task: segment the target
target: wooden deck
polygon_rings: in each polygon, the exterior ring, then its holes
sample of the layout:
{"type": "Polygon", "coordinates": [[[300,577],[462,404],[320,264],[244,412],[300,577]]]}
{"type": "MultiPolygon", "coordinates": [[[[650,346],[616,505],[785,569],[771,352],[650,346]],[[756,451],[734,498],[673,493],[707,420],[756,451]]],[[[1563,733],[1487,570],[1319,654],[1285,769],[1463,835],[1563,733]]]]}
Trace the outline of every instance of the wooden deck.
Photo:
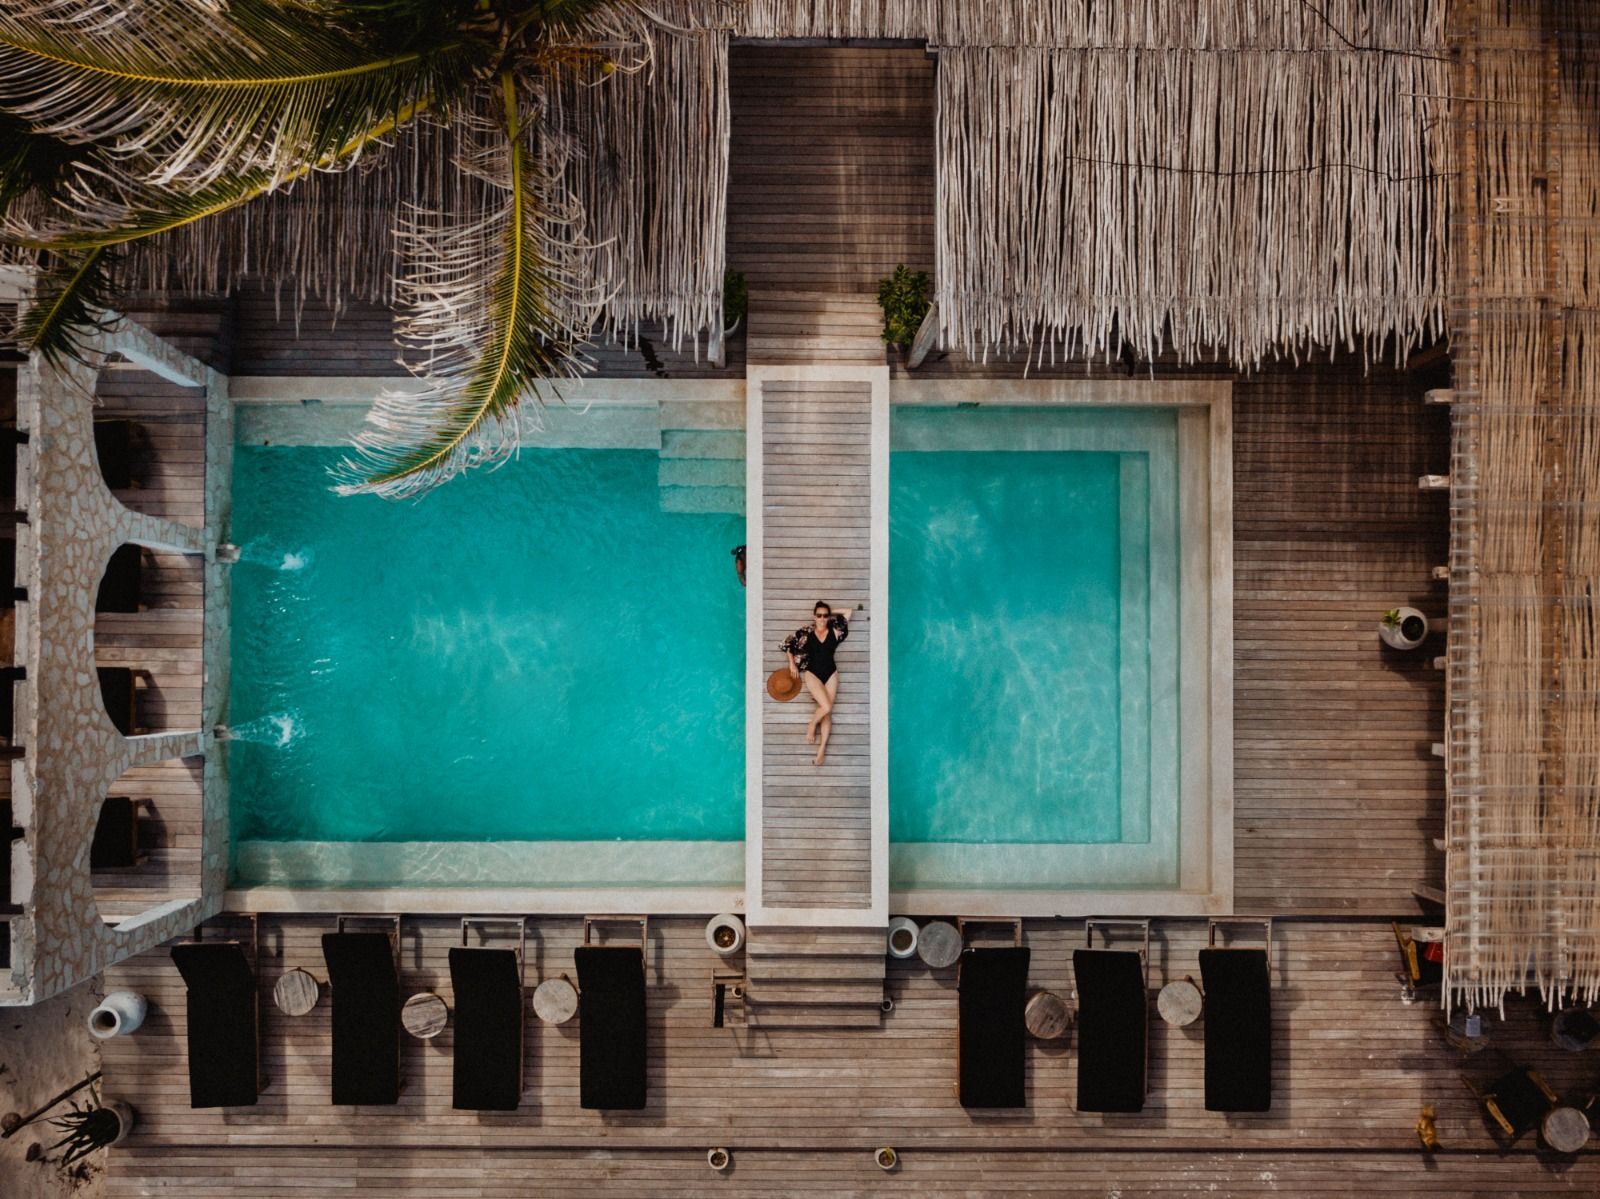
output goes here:
{"type": "MultiPolygon", "coordinates": [[[[869,1188],[915,1193],[1206,1193],[1352,1194],[1371,1184],[1386,1194],[1593,1194],[1600,1185],[1600,1158],[1541,1160],[1530,1138],[1502,1157],[1458,1074],[1493,1075],[1506,1058],[1537,1067],[1565,1097],[1594,1086],[1592,1063],[1551,1046],[1535,1001],[1514,1001],[1493,1034],[1501,1054],[1464,1061],[1441,1040],[1430,1005],[1400,1003],[1393,938],[1383,922],[1281,922],[1273,949],[1274,1105],[1268,1114],[1229,1116],[1203,1110],[1203,1030],[1170,1030],[1150,1007],[1149,1102],[1143,1114],[1108,1116],[1075,1112],[1076,1040],[1029,1044],[1026,1110],[969,1114],[954,1099],[955,973],[890,961],[886,986],[895,1006],[877,1030],[752,1030],[733,1011],[729,1028],[711,1028],[710,971],[727,965],[707,951],[700,919],[653,919],[649,967],[649,1106],[639,1113],[596,1113],[578,1107],[578,1026],[549,1027],[528,1016],[525,1101],[518,1113],[474,1114],[450,1109],[452,1026],[430,1044],[402,1037],[404,1090],[398,1107],[347,1109],[329,1106],[329,1000],[298,1020],[273,1009],[269,990],[281,971],[300,965],[325,978],[318,940],[332,919],[265,918],[259,967],[267,1089],[256,1108],[190,1110],[186,1096],[183,983],[163,950],[111,970],[105,985],[141,990],[152,1005],[143,1030],[103,1045],[106,1089],[133,1103],[141,1121],[131,1141],[110,1153],[108,1195],[131,1196],[180,1188],[191,1194],[278,1196],[333,1193],[363,1185],[386,1194],[442,1197],[569,1193],[602,1184],[608,1194],[854,1193],[869,1188]],[[1429,1158],[1417,1150],[1412,1127],[1422,1103],[1435,1104],[1444,1152],[1429,1158]],[[732,1148],[736,1169],[721,1179],[705,1168],[703,1152],[713,1144],[732,1148]],[[881,1176],[869,1153],[884,1143],[902,1152],[900,1171],[881,1176]]],[[[453,919],[405,921],[401,992],[433,990],[452,1002],[445,956],[460,934],[453,919]]],[[[1071,951],[1083,943],[1081,925],[1029,921],[1030,983],[1071,994],[1071,951]]],[[[1150,987],[1196,972],[1204,922],[1156,922],[1150,987]]],[[[530,923],[528,984],[571,970],[580,921],[541,918],[530,923]]]]}

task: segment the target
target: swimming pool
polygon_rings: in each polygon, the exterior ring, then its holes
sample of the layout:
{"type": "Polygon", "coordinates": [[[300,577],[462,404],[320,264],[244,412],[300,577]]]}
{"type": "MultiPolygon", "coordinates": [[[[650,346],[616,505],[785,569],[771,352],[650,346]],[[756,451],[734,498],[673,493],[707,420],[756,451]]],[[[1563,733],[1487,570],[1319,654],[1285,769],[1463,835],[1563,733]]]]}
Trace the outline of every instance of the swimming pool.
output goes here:
{"type": "Polygon", "coordinates": [[[985,408],[897,408],[892,421],[890,567],[890,819],[892,888],[1074,889],[1176,886],[1180,862],[1180,532],[1177,413],[1173,410],[985,408]]]}
{"type": "Polygon", "coordinates": [[[327,472],[343,451],[329,446],[239,445],[235,452],[233,536],[243,555],[232,576],[230,791],[238,881],[245,884],[531,884],[739,882],[743,825],[743,598],[728,552],[744,538],[742,517],[661,510],[657,454],[648,450],[533,449],[493,472],[476,472],[410,505],[332,495],[327,472]]]}

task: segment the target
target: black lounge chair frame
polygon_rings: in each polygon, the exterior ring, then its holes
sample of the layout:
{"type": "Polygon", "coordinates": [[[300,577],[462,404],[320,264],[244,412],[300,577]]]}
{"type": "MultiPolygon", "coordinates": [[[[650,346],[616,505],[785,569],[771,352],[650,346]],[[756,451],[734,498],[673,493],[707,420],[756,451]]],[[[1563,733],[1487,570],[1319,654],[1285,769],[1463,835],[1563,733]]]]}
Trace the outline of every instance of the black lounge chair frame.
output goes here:
{"type": "MultiPolygon", "coordinates": [[[[1148,1088],[1149,1037],[1148,1027],[1150,941],[1150,920],[1146,918],[1086,918],[1084,953],[1132,953],[1132,950],[1113,950],[1114,931],[1133,930],[1139,939],[1140,999],[1137,1010],[1138,1050],[1138,1073],[1137,1092],[1123,1080],[1123,1086],[1099,1087],[1092,1075],[1097,1075],[1102,1064],[1113,1071],[1118,1067],[1115,1049],[1101,1050],[1093,1018],[1086,1023],[1081,983],[1079,987],[1079,1045],[1077,1107],[1080,1111],[1127,1113],[1142,1111],[1148,1088]],[[1095,951],[1094,935],[1097,928],[1101,932],[1103,948],[1095,951]],[[1108,1097],[1096,1098],[1096,1090],[1108,1097]]],[[[1074,954],[1075,979],[1078,971],[1079,958],[1074,954]]]]}
{"type": "Polygon", "coordinates": [[[1463,1074],[1463,1081],[1502,1132],[1508,1144],[1513,1143],[1527,1132],[1539,1127],[1545,1115],[1559,1104],[1558,1096],[1537,1072],[1525,1067],[1513,1067],[1486,1085],[1481,1087],[1463,1074]]]}
{"type": "Polygon", "coordinates": [[[525,1087],[527,922],[526,917],[471,916],[461,918],[461,944],[450,952],[450,968],[456,1013],[456,1029],[452,1071],[452,1106],[459,1110],[516,1110],[525,1087]],[[483,1073],[492,1073],[496,1067],[485,1064],[495,1057],[494,1033],[488,1033],[480,1049],[479,1002],[485,1005],[482,1015],[487,1021],[496,1019],[490,1000],[465,992],[456,985],[458,955],[496,955],[505,952],[515,952],[517,967],[517,989],[514,1082],[508,1084],[502,1079],[492,1079],[484,1085],[483,1073]],[[484,930],[515,927],[517,947],[512,951],[484,945],[469,946],[469,930],[475,925],[484,930]],[[463,1092],[476,1091],[478,1102],[463,1102],[463,1092]]]}
{"type": "MultiPolygon", "coordinates": [[[[332,1102],[341,1105],[386,1105],[396,1103],[403,1084],[401,1069],[401,1033],[399,992],[401,925],[401,916],[361,915],[341,915],[336,918],[335,935],[343,935],[347,932],[382,932],[388,936],[396,991],[392,1017],[393,1036],[394,1088],[369,1089],[363,1096],[360,1081],[352,1082],[352,1078],[365,1081],[374,1073],[372,1060],[359,1052],[352,1061],[350,1050],[341,1053],[340,1027],[342,1022],[339,990],[333,980],[334,966],[327,962],[329,984],[332,995],[332,1045],[331,1050],[332,1102]],[[347,929],[346,924],[355,921],[386,926],[381,929],[347,929]],[[366,1097],[381,1091],[385,1092],[377,1098],[366,1097]],[[346,1069],[341,1071],[342,1060],[346,1069]]],[[[368,1022],[359,1020],[356,1025],[364,1031],[368,1022]]],[[[389,1047],[384,1044],[384,1055],[388,1059],[389,1047]]],[[[326,937],[324,937],[324,954],[326,962],[326,937]]]]}
{"type": "MultiPolygon", "coordinates": [[[[213,921],[220,923],[242,923],[248,926],[248,963],[251,976],[250,1042],[254,1061],[254,1093],[245,1100],[243,1091],[224,1095],[206,1089],[214,1086],[227,1093],[229,1083],[219,1083],[214,1079],[205,1080],[200,1088],[204,1099],[224,1099],[228,1101],[196,1103],[195,1098],[197,1072],[194,1054],[194,1003],[192,990],[186,996],[186,1053],[189,1057],[191,1107],[221,1107],[253,1105],[262,1090],[268,1087],[261,1052],[261,1008],[259,992],[259,923],[256,913],[220,913],[213,921]]],[[[203,926],[196,926],[189,941],[172,946],[175,953],[189,947],[238,945],[242,952],[246,946],[239,938],[214,938],[207,941],[203,936],[203,926]]],[[[232,1059],[225,1056],[224,1071],[232,1059]]]]}
{"type": "Polygon", "coordinates": [[[579,981],[580,1107],[591,1110],[639,1110],[647,1105],[648,1073],[648,1038],[645,996],[648,976],[649,918],[645,915],[606,915],[584,917],[582,944],[573,957],[579,981]],[[591,974],[613,951],[636,951],[639,969],[639,1019],[612,998],[583,985],[585,959],[592,961],[591,974]],[[597,942],[595,927],[607,924],[638,924],[638,942],[597,942]]]}
{"type": "MultiPolygon", "coordinates": [[[[1240,916],[1211,918],[1208,923],[1207,949],[1202,952],[1201,971],[1204,983],[1208,955],[1261,955],[1263,986],[1259,1010],[1244,1010],[1241,1030],[1237,1014],[1222,1011],[1223,997],[1216,993],[1215,983],[1204,988],[1205,1038],[1205,1082],[1206,1110],[1224,1112],[1262,1112],[1270,1109],[1272,1060],[1271,997],[1273,922],[1271,917],[1240,916]],[[1262,946],[1217,946],[1218,929],[1236,926],[1252,926],[1261,928],[1262,946]],[[1240,1081],[1238,1072],[1256,1070],[1257,1079],[1240,1081]],[[1226,1039],[1225,1026],[1234,1023],[1234,1036],[1226,1039]]],[[[1224,959],[1211,956],[1210,960],[1219,963],[1224,959]]],[[[1248,1004],[1250,995],[1239,992],[1248,1004]]]]}
{"type": "Polygon", "coordinates": [[[1024,1022],[1029,954],[1023,943],[1021,918],[958,918],[956,922],[963,948],[958,968],[957,1075],[955,1086],[958,1101],[968,1109],[1012,1109],[1026,1106],[1026,1031],[1024,1022]],[[984,926],[1009,926],[1013,933],[1010,947],[967,946],[968,929],[984,926]],[[980,962],[994,967],[989,973],[999,976],[982,980],[981,993],[974,994],[975,982],[970,976],[980,962]],[[966,1028],[969,1018],[975,1019],[983,1017],[978,1036],[967,1035],[966,1028]],[[1007,1011],[997,1013],[992,1006],[996,999],[1004,1000],[1007,1011]],[[1020,970],[1020,979],[1005,977],[1020,970]]]}

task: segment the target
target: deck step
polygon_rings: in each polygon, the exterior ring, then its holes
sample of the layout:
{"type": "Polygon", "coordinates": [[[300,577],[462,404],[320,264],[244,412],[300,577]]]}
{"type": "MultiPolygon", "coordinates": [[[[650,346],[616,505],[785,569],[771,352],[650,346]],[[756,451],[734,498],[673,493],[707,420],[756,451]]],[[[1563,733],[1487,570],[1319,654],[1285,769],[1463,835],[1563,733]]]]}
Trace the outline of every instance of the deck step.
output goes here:
{"type": "Polygon", "coordinates": [[[886,953],[886,930],[877,927],[863,928],[831,928],[768,926],[751,927],[747,944],[747,953],[753,956],[811,954],[872,957],[882,959],[886,953]]]}
{"type": "Polygon", "coordinates": [[[883,1021],[883,1014],[880,1008],[869,1008],[858,1006],[763,1006],[751,1005],[746,1024],[751,1028],[767,1029],[880,1028],[883,1021]]]}
{"type": "Polygon", "coordinates": [[[795,980],[773,981],[751,976],[748,980],[747,996],[750,1003],[762,1007],[781,1005],[834,1005],[876,1007],[882,1003],[884,988],[883,979],[824,980],[795,980]]]}
{"type": "Polygon", "coordinates": [[[768,983],[868,980],[881,984],[885,974],[885,965],[882,954],[875,957],[848,957],[815,955],[799,956],[763,956],[750,963],[748,969],[752,985],[757,982],[768,983]]]}
{"type": "Polygon", "coordinates": [[[882,313],[873,297],[815,292],[761,292],[750,295],[747,360],[752,363],[811,363],[832,362],[883,365],[887,349],[881,339],[882,313]]]}
{"type": "Polygon", "coordinates": [[[674,459],[707,459],[732,460],[740,463],[741,483],[746,447],[746,435],[742,429],[666,428],[661,429],[661,443],[660,456],[663,461],[674,459]]]}

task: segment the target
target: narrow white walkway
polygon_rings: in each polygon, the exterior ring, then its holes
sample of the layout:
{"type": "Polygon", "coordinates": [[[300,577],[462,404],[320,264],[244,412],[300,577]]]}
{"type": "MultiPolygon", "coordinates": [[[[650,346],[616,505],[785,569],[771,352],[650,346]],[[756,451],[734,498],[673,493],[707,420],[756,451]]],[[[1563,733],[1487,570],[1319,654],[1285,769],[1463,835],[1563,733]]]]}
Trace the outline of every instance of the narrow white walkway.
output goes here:
{"type": "Polygon", "coordinates": [[[752,924],[814,926],[884,925],[887,909],[887,595],[888,370],[880,364],[751,365],[747,373],[748,517],[747,898],[752,924]],[[786,635],[805,623],[818,598],[851,613],[851,634],[839,651],[840,686],[826,762],[818,767],[803,735],[814,705],[805,696],[783,705],[766,696],[765,677],[786,662],[779,646],[786,635]]]}

